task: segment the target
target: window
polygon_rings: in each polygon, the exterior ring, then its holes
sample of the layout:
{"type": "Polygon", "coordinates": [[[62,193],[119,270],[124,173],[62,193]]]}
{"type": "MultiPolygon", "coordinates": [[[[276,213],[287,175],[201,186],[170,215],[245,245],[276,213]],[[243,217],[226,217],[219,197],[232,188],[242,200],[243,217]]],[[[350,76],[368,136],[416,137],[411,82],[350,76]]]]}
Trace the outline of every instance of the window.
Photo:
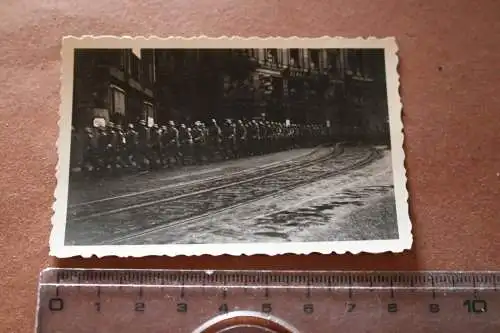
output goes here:
{"type": "Polygon", "coordinates": [[[339,68],[338,60],[339,60],[338,54],[336,50],[328,50],[327,57],[327,67],[332,69],[334,70],[339,68]]]}
{"type": "Polygon", "coordinates": [[[266,64],[269,66],[274,66],[278,65],[278,56],[277,49],[266,49],[266,64]]]}
{"type": "Polygon", "coordinates": [[[125,66],[126,72],[130,75],[132,74],[132,70],[131,55],[131,50],[126,50],[124,53],[125,66]]]}
{"type": "Polygon", "coordinates": [[[354,49],[356,50],[349,50],[348,57],[348,63],[351,71],[355,74],[357,74],[357,72],[363,73],[363,51],[359,49],[354,49]]]}
{"type": "Polygon", "coordinates": [[[133,78],[138,79],[139,79],[140,71],[140,62],[138,58],[132,53],[129,53],[130,61],[130,73],[133,78]]]}
{"type": "Polygon", "coordinates": [[[317,71],[320,67],[320,51],[317,49],[313,49],[309,51],[310,55],[310,63],[314,65],[311,66],[311,69],[316,69],[317,71]]]}
{"type": "Polygon", "coordinates": [[[154,83],[154,67],[152,63],[151,63],[149,64],[148,65],[148,69],[149,75],[148,80],[150,83],[154,83]]]}
{"type": "Polygon", "coordinates": [[[278,55],[278,50],[276,49],[270,49],[271,54],[273,59],[273,66],[281,65],[280,64],[280,59],[278,55]]]}
{"type": "Polygon", "coordinates": [[[358,68],[361,75],[364,75],[364,63],[363,59],[364,57],[363,55],[364,51],[362,50],[358,50],[357,54],[357,58],[358,68]]]}
{"type": "Polygon", "coordinates": [[[150,84],[154,83],[154,57],[152,53],[148,52],[147,54],[145,53],[143,57],[139,62],[142,70],[141,76],[144,81],[143,82],[150,84]]]}
{"type": "Polygon", "coordinates": [[[290,49],[290,66],[293,67],[300,67],[299,50],[300,49],[290,49]]]}
{"type": "Polygon", "coordinates": [[[152,104],[148,102],[144,102],[143,107],[145,118],[149,127],[152,127],[155,121],[154,112],[154,108],[152,104]]]}
{"type": "Polygon", "coordinates": [[[126,61],[125,52],[124,50],[120,50],[119,53],[119,64],[120,70],[125,71],[126,65],[126,61]]]}
{"type": "Polygon", "coordinates": [[[126,105],[125,92],[121,89],[115,86],[111,86],[112,98],[112,108],[111,113],[114,114],[118,114],[124,116],[125,116],[126,109],[126,105]]]}

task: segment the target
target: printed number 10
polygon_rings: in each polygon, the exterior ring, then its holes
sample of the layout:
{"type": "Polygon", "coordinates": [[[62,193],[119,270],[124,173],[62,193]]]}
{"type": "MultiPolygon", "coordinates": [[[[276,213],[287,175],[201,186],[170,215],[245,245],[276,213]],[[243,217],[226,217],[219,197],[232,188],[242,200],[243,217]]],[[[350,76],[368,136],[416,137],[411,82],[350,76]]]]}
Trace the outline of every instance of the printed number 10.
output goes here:
{"type": "Polygon", "coordinates": [[[469,313],[483,313],[487,312],[487,302],[483,300],[467,300],[465,301],[464,301],[463,305],[467,307],[469,313]]]}

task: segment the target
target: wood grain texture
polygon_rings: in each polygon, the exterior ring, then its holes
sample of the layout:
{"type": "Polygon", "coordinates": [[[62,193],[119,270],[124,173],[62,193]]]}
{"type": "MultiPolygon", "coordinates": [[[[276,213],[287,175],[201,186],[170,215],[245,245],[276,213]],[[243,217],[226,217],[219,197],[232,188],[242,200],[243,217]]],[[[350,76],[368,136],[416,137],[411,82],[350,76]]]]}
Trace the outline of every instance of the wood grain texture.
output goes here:
{"type": "Polygon", "coordinates": [[[484,0],[479,3],[457,0],[424,1],[410,0],[314,0],[263,0],[245,1],[223,0],[112,1],[2,0],[0,26],[0,139],[2,176],[0,184],[1,210],[0,257],[3,261],[0,310],[0,332],[28,332],[33,328],[38,271],[48,265],[100,267],[214,268],[363,269],[429,269],[492,270],[500,268],[500,123],[499,114],[500,96],[497,92],[500,82],[499,1],[484,0]],[[317,256],[160,258],[85,260],[73,259],[56,262],[47,257],[56,156],[55,143],[58,130],[60,38],[67,34],[164,35],[314,36],[396,36],[400,47],[401,94],[403,102],[411,212],[414,223],[414,250],[400,255],[317,256]]]}

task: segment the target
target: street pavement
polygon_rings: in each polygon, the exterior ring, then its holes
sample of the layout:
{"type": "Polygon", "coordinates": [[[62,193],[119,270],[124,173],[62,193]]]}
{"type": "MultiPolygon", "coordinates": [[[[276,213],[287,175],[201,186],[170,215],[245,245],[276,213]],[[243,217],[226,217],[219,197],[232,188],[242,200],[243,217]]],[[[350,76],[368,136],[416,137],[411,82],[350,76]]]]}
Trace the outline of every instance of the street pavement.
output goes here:
{"type": "Polygon", "coordinates": [[[352,148],[338,149],[325,148],[316,150],[301,149],[205,166],[192,167],[174,171],[165,171],[121,178],[71,184],[66,243],[73,245],[108,244],[149,244],[308,241],[322,241],[384,239],[398,238],[390,151],[364,148],[352,148]]]}
{"type": "Polygon", "coordinates": [[[302,148],[270,154],[252,157],[213,163],[201,166],[185,166],[148,172],[141,172],[136,174],[119,177],[113,177],[89,179],[83,179],[79,175],[70,180],[68,202],[70,206],[83,204],[111,198],[145,192],[149,190],[154,190],[166,186],[174,185],[180,187],[187,183],[206,180],[215,177],[219,177],[245,171],[256,168],[273,167],[305,158],[313,158],[321,156],[328,152],[323,149],[302,149],[302,148]]]}

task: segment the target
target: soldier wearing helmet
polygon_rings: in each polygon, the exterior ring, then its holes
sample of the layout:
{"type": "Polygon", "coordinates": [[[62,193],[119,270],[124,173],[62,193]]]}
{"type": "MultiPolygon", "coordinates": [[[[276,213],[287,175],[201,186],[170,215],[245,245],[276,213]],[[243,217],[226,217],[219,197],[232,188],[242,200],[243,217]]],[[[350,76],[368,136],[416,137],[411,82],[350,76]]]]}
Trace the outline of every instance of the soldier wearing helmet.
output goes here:
{"type": "Polygon", "coordinates": [[[230,119],[226,119],[222,128],[223,144],[224,149],[223,150],[224,155],[225,159],[230,159],[230,158],[235,156],[236,154],[235,150],[236,142],[236,132],[235,127],[231,120],[230,119]]]}
{"type": "Polygon", "coordinates": [[[126,153],[127,157],[126,161],[129,167],[136,167],[139,160],[138,151],[138,144],[139,142],[138,133],[135,129],[134,125],[131,123],[129,123],[125,134],[126,142],[126,153]]]}
{"type": "Polygon", "coordinates": [[[203,156],[205,140],[205,134],[204,130],[200,121],[196,121],[191,131],[192,138],[193,142],[193,150],[192,150],[194,161],[198,164],[202,164],[203,162],[203,156]]]}
{"type": "Polygon", "coordinates": [[[172,166],[172,159],[177,163],[179,162],[180,150],[179,131],[176,127],[174,121],[170,120],[165,127],[162,136],[163,145],[165,150],[165,161],[168,167],[172,166]]]}
{"type": "Polygon", "coordinates": [[[126,144],[126,136],[121,125],[119,124],[118,123],[115,127],[116,139],[116,145],[117,159],[118,165],[120,168],[125,169],[128,165],[127,149],[126,144]]]}
{"type": "Polygon", "coordinates": [[[208,127],[207,146],[208,153],[210,160],[215,160],[217,153],[220,153],[222,148],[222,131],[217,122],[216,119],[211,119],[210,123],[208,127]]]}
{"type": "Polygon", "coordinates": [[[186,157],[190,155],[191,155],[192,146],[193,140],[192,142],[191,129],[186,126],[185,124],[181,124],[179,127],[179,131],[180,153],[180,160],[182,164],[182,165],[186,165],[186,157]]]}
{"type": "Polygon", "coordinates": [[[161,153],[162,149],[161,144],[161,130],[158,124],[155,123],[151,128],[150,131],[150,140],[151,154],[152,160],[151,167],[156,169],[160,167],[161,163],[161,153]]]}
{"type": "Polygon", "coordinates": [[[247,135],[248,139],[249,151],[250,155],[256,155],[258,152],[259,145],[260,139],[260,128],[258,122],[254,119],[249,123],[248,128],[248,133],[247,135]]]}
{"type": "Polygon", "coordinates": [[[236,126],[237,151],[238,157],[248,154],[247,140],[247,136],[248,134],[247,129],[243,121],[242,120],[238,120],[236,126]]]}
{"type": "Polygon", "coordinates": [[[84,132],[85,133],[84,140],[83,166],[85,171],[89,172],[94,171],[98,168],[99,160],[99,146],[98,137],[93,129],[89,127],[85,127],[84,132]]]}
{"type": "Polygon", "coordinates": [[[137,127],[138,137],[138,156],[140,156],[138,161],[138,166],[142,169],[147,169],[151,163],[152,159],[150,151],[151,150],[150,143],[150,130],[147,125],[145,120],[140,120],[137,127]]]}

